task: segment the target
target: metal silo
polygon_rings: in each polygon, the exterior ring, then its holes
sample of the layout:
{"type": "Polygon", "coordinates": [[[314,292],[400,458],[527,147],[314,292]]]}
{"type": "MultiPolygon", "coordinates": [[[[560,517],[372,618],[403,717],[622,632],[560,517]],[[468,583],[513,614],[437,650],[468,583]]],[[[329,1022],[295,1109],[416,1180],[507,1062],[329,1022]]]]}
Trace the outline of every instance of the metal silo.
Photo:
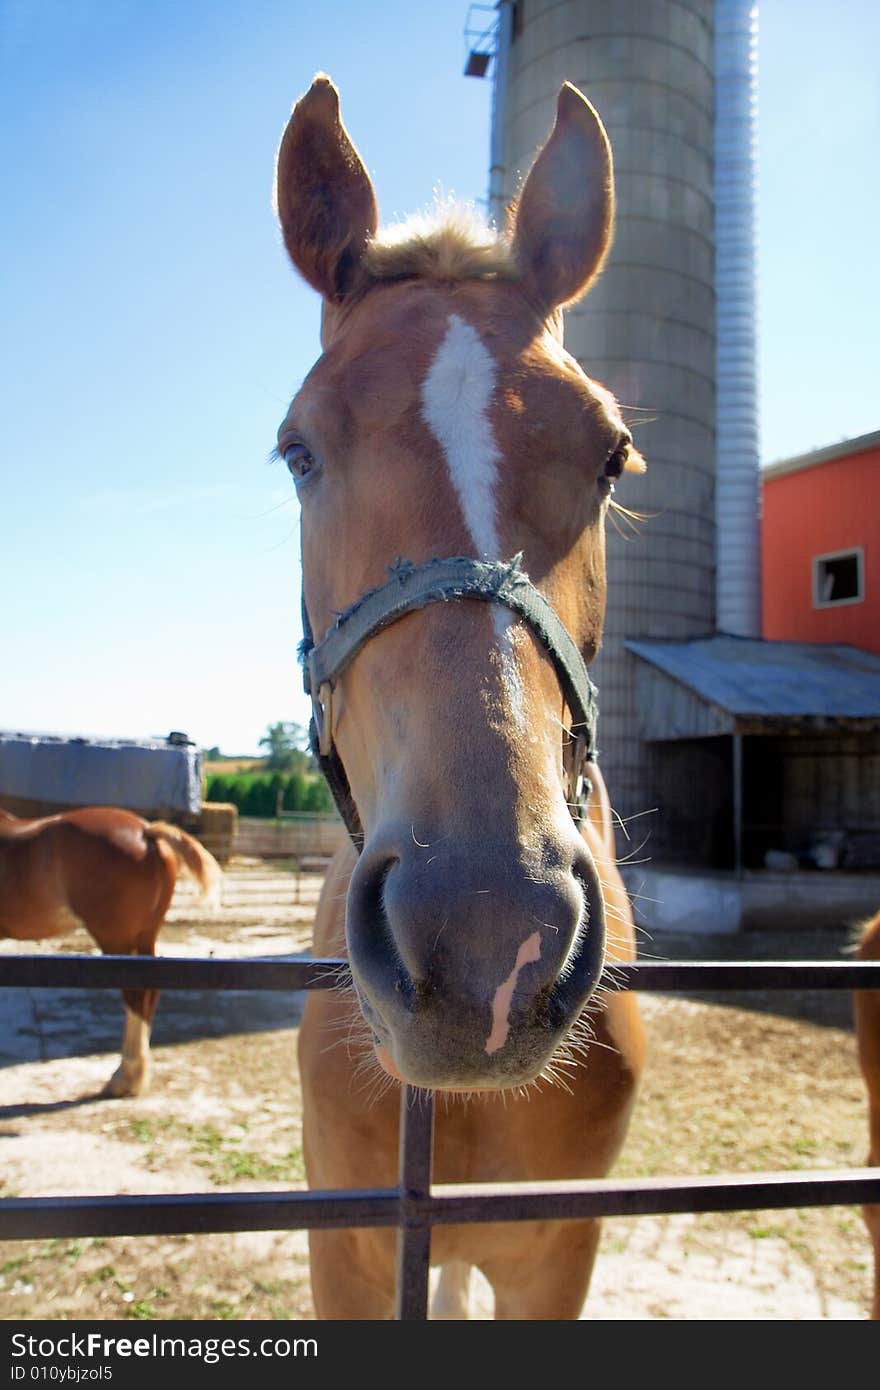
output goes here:
{"type": "MultiPolygon", "coordinates": [[[[578,86],[598,109],[613,145],[618,205],[614,248],[601,278],[585,300],[566,314],[566,345],[590,375],[614,390],[648,463],[647,475],[622,480],[618,500],[649,515],[631,539],[608,527],[608,609],[604,641],[594,671],[600,695],[599,751],[614,807],[625,818],[646,811],[662,800],[656,751],[638,737],[635,685],[637,659],[624,648],[628,638],[685,639],[710,635],[716,628],[716,208],[714,154],[716,86],[715,22],[718,7],[749,12],[740,0],[523,0],[499,6],[492,169],[493,212],[499,213],[498,184],[509,201],[553,123],[557,90],[566,79],[578,86]]],[[[651,817],[649,852],[663,851],[662,817],[651,817]]],[[[730,400],[735,401],[741,381],[732,386],[730,400]]],[[[757,510],[750,521],[757,538],[757,510]]]]}
{"type": "Polygon", "coordinates": [[[747,0],[715,0],[715,113],[717,464],[716,505],[717,531],[717,626],[721,632],[746,637],[761,636],[761,587],[759,518],[759,424],[758,420],[755,237],[757,113],[757,6],[747,0]]]}

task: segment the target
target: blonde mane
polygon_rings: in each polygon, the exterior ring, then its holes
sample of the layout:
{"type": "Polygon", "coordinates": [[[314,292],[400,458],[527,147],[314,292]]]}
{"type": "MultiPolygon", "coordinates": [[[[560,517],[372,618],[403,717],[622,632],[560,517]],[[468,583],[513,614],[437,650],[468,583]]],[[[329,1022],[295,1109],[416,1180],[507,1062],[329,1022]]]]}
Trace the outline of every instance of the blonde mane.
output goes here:
{"type": "Polygon", "coordinates": [[[494,279],[515,280],[520,276],[510,242],[487,225],[472,204],[447,199],[425,212],[412,215],[402,222],[381,228],[367,246],[359,268],[361,278],[357,288],[362,292],[377,282],[414,278],[436,283],[494,279]]]}

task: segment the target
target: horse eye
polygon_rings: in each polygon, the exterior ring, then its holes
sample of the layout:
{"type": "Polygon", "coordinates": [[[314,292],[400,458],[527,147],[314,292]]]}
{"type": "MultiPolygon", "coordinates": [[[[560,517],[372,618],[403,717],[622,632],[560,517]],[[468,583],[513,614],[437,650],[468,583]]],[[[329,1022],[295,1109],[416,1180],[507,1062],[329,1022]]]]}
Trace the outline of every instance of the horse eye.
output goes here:
{"type": "Polygon", "coordinates": [[[283,455],[284,460],[292,477],[297,481],[301,481],[311,472],[315,465],[314,458],[303,444],[297,443],[285,448],[283,455]]]}
{"type": "Polygon", "coordinates": [[[629,446],[627,442],[618,447],[615,451],[609,458],[604,471],[604,476],[611,481],[619,479],[624,469],[629,446]]]}

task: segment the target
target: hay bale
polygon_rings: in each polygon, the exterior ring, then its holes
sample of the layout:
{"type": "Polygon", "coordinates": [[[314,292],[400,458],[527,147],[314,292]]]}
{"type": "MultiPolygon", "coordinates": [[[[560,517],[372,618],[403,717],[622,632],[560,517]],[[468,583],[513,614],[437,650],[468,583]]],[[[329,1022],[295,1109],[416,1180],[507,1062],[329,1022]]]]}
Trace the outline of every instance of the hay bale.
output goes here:
{"type": "Polygon", "coordinates": [[[233,803],[203,802],[194,833],[207,850],[224,866],[228,862],[234,850],[238,820],[238,809],[233,803]]]}

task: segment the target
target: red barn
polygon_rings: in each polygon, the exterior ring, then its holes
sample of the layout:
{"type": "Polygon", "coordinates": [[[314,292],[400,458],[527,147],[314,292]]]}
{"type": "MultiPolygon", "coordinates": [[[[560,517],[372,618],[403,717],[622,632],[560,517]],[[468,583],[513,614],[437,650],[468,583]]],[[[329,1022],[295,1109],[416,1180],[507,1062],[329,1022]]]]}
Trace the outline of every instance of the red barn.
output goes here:
{"type": "Polygon", "coordinates": [[[637,733],[651,746],[661,823],[651,840],[664,862],[737,869],[737,873],[776,866],[858,870],[863,916],[875,910],[878,878],[863,871],[880,869],[880,435],[879,431],[768,466],[763,471],[762,567],[763,627],[761,638],[721,632],[685,640],[633,637],[625,645],[637,660],[637,733]]]}
{"type": "Polygon", "coordinates": [[[762,521],[763,633],[764,639],[845,644],[880,654],[880,435],[878,431],[770,465],[762,470],[763,517],[762,521]]]}

